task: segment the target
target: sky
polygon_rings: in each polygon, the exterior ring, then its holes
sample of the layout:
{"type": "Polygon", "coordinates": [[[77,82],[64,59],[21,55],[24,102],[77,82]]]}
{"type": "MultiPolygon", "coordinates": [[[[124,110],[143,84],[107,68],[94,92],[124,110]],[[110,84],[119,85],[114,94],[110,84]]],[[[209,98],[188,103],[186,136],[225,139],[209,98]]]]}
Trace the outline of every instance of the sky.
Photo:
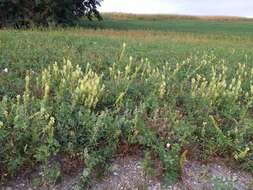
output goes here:
{"type": "Polygon", "coordinates": [[[103,0],[101,8],[99,10],[102,12],[116,12],[129,13],[152,14],[171,14],[192,15],[201,15],[216,16],[214,15],[223,16],[236,16],[249,17],[253,17],[253,0],[103,0]]]}

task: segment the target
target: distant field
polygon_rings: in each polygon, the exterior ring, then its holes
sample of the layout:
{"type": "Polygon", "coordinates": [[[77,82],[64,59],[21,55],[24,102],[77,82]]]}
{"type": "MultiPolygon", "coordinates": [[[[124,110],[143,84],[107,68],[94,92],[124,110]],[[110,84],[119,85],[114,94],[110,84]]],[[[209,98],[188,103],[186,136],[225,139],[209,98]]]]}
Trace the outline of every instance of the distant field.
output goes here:
{"type": "Polygon", "coordinates": [[[91,27],[103,29],[129,30],[144,30],[174,32],[184,32],[205,33],[209,34],[220,33],[234,34],[245,35],[250,35],[252,38],[253,19],[248,19],[229,17],[203,17],[171,16],[148,16],[122,15],[111,15],[105,14],[103,22],[84,22],[83,25],[85,27],[91,27]]]}
{"type": "Polygon", "coordinates": [[[174,15],[158,14],[154,15],[142,14],[134,14],[114,13],[103,13],[103,18],[115,20],[154,20],[152,21],[157,20],[159,21],[164,20],[188,20],[196,20],[215,21],[227,21],[231,22],[236,21],[242,22],[240,21],[251,22],[253,21],[253,19],[251,18],[238,17],[226,16],[199,16],[179,15],[174,15]]]}
{"type": "Polygon", "coordinates": [[[4,147],[0,152],[0,174],[12,175],[24,167],[38,163],[46,163],[53,154],[82,156],[84,160],[89,156],[86,164],[90,169],[87,177],[98,164],[104,165],[107,159],[116,153],[121,144],[137,145],[147,154],[160,159],[169,178],[177,179],[187,153],[189,159],[210,160],[215,157],[230,158],[232,162],[245,170],[253,172],[253,129],[252,125],[253,89],[253,23],[252,19],[218,17],[189,17],[153,15],[149,16],[141,15],[105,14],[102,22],[82,20],[77,27],[23,30],[19,31],[10,29],[0,30],[0,147],[4,147]],[[53,125],[55,132],[51,131],[53,125]]]}

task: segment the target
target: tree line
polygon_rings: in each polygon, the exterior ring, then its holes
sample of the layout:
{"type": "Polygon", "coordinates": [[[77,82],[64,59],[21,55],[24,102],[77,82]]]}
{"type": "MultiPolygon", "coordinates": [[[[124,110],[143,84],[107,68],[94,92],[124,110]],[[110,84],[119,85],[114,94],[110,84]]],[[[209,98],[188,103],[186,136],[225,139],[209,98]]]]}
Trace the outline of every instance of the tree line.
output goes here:
{"type": "Polygon", "coordinates": [[[37,26],[62,25],[67,25],[75,23],[80,17],[87,16],[90,20],[94,17],[98,19],[102,19],[102,18],[97,8],[99,7],[102,0],[0,0],[0,27],[11,26],[18,28],[37,26]]]}

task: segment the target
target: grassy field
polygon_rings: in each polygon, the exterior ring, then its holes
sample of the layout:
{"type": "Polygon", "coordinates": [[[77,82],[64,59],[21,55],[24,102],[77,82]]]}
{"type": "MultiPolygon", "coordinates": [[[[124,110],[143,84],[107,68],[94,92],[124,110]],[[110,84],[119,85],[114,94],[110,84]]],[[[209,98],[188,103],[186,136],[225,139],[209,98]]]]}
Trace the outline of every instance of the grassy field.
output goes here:
{"type": "Polygon", "coordinates": [[[234,18],[220,17],[195,17],[179,16],[153,15],[149,16],[116,14],[104,14],[104,22],[85,22],[81,23],[81,26],[89,28],[111,29],[122,30],[140,30],[174,32],[191,32],[199,34],[212,34],[221,33],[230,35],[233,34],[244,35],[242,36],[248,35],[252,37],[252,25],[253,19],[234,18]]]}
{"type": "Polygon", "coordinates": [[[231,18],[203,18],[168,16],[105,15],[103,22],[92,22],[82,21],[79,27],[71,28],[58,28],[42,30],[37,29],[20,31],[5,29],[0,31],[0,180],[4,180],[22,170],[33,167],[40,162],[44,167],[44,174],[40,184],[56,182],[61,170],[60,166],[52,169],[47,164],[54,155],[81,160],[87,168],[83,173],[83,181],[87,182],[94,169],[98,166],[106,167],[106,161],[125,147],[137,146],[154,159],[159,159],[163,167],[164,177],[170,182],[178,179],[186,158],[208,161],[215,157],[226,158],[237,167],[253,172],[253,119],[252,115],[253,97],[253,21],[249,19],[231,18]]]}

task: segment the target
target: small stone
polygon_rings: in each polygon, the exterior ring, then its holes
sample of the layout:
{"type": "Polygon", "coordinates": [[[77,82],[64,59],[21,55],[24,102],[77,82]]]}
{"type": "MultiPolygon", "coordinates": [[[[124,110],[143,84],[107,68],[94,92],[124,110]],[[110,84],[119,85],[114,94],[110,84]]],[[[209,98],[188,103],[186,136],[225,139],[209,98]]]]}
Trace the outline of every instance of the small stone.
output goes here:
{"type": "Polygon", "coordinates": [[[118,173],[117,172],[113,172],[114,177],[115,176],[118,176],[118,173]]]}

